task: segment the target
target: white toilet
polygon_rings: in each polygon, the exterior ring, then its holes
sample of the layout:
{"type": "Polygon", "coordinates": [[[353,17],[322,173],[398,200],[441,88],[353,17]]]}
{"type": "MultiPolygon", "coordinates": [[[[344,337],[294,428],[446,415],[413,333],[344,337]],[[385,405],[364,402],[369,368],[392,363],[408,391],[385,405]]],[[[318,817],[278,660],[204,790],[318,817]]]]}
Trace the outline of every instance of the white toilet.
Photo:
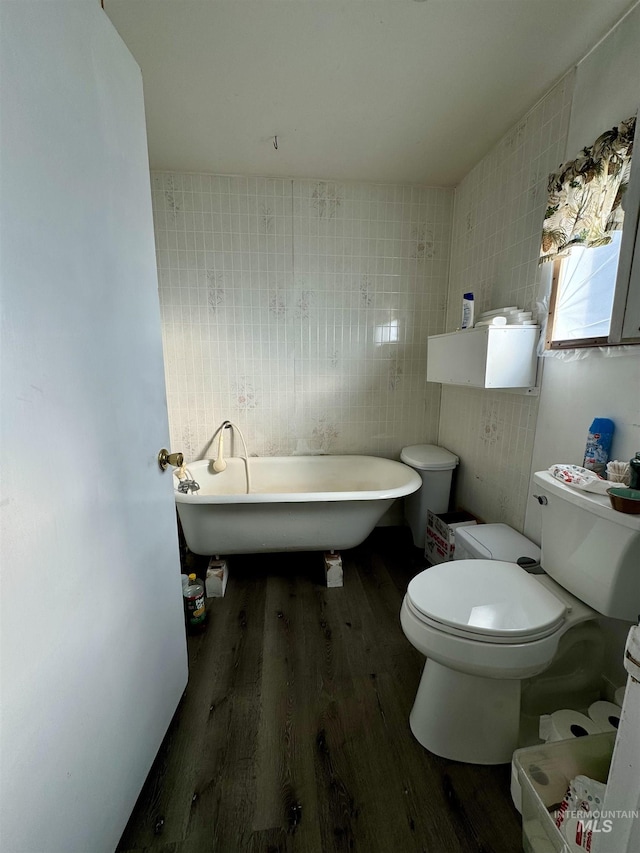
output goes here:
{"type": "Polygon", "coordinates": [[[619,513],[611,508],[608,497],[576,491],[542,472],[534,474],[542,516],[542,566],[547,574],[531,575],[515,563],[490,559],[461,560],[437,565],[418,574],[410,583],[401,608],[401,623],[406,637],[427,659],[410,718],[412,733],[427,750],[450,759],[479,764],[508,763],[517,744],[520,716],[520,682],[544,671],[552,663],[561,637],[574,627],[601,614],[634,622],[640,610],[640,517],[619,513]]]}
{"type": "MultiPolygon", "coordinates": [[[[592,618],[575,624],[561,636],[552,664],[541,673],[522,681],[521,704],[520,737],[529,740],[537,737],[538,719],[541,714],[551,713],[561,707],[586,708],[600,697],[602,686],[602,670],[604,654],[604,640],[598,619],[592,618]]],[[[518,564],[528,572],[539,575],[545,573],[540,565],[541,551],[537,545],[506,524],[496,523],[461,527],[456,530],[455,560],[472,559],[497,560],[518,564]]]]}

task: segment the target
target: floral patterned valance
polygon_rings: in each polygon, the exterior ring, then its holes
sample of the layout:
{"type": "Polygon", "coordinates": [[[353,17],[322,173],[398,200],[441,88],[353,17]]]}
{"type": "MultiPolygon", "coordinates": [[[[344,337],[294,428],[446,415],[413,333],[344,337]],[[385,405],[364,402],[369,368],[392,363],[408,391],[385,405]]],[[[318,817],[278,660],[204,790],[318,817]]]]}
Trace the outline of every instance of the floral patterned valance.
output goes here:
{"type": "Polygon", "coordinates": [[[549,198],[543,227],[540,263],[551,260],[566,252],[574,245],[593,247],[604,245],[612,241],[607,232],[622,228],[623,213],[620,207],[620,202],[628,184],[636,118],[631,118],[601,135],[591,147],[585,148],[576,160],[566,163],[557,172],[550,175],[548,184],[549,198]]]}

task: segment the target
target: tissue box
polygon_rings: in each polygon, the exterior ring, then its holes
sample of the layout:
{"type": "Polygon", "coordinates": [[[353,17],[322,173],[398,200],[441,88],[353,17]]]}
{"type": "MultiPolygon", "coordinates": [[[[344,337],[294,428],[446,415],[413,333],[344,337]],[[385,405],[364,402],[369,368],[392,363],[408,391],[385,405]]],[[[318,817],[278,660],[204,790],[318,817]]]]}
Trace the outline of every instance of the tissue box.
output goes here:
{"type": "Polygon", "coordinates": [[[471,514],[465,511],[437,514],[428,509],[427,516],[427,524],[425,538],[425,556],[433,565],[453,559],[455,548],[455,531],[458,527],[474,525],[478,523],[476,518],[471,514]]]}

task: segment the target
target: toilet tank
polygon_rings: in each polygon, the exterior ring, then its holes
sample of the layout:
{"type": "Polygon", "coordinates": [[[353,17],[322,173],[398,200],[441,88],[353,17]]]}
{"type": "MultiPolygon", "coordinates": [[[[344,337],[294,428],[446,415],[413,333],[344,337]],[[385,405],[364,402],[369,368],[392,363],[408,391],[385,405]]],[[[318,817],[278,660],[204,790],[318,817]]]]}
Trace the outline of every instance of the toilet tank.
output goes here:
{"type": "Polygon", "coordinates": [[[603,615],[636,622],[640,613],[640,516],[621,513],[611,507],[608,496],[597,495],[572,488],[558,481],[545,471],[534,473],[535,497],[542,500],[541,512],[542,534],[542,565],[546,573],[571,593],[603,615]]]}

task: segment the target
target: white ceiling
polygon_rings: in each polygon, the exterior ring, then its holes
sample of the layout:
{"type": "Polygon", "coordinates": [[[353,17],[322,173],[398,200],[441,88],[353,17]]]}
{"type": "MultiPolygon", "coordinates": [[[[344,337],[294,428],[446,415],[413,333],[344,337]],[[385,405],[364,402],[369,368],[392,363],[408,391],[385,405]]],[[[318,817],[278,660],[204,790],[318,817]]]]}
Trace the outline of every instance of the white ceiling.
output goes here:
{"type": "Polygon", "coordinates": [[[626,0],[300,0],[104,0],[105,9],[143,71],[151,167],[157,169],[237,174],[416,183],[435,186],[454,186],[503,134],[635,4],[626,0]]]}

